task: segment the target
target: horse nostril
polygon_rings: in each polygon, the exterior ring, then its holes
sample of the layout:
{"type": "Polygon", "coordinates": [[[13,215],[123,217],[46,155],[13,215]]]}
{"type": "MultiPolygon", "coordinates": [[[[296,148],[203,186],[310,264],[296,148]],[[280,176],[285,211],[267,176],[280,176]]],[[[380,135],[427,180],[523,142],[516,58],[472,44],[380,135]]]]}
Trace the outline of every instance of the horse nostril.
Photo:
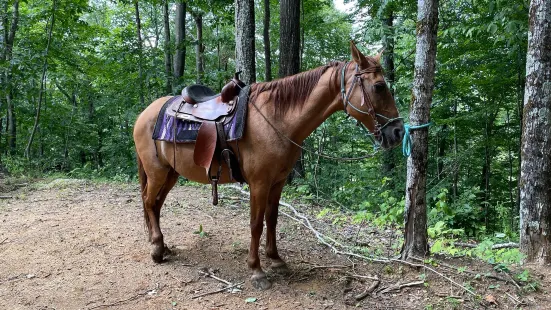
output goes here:
{"type": "Polygon", "coordinates": [[[404,129],[401,127],[396,127],[398,128],[394,128],[393,131],[394,137],[398,139],[402,139],[402,138],[404,134],[404,129]]]}

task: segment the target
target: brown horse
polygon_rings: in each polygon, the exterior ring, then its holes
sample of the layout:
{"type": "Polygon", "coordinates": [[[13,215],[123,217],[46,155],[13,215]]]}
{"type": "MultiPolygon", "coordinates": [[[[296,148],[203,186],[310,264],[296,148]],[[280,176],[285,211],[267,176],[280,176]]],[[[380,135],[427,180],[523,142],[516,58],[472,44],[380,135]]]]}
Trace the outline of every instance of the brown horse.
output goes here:
{"type": "MultiPolygon", "coordinates": [[[[342,110],[367,127],[385,150],[400,143],[404,133],[403,122],[399,117],[395,102],[384,80],[380,64],[380,54],[374,57],[366,57],[351,42],[352,63],[336,62],[302,73],[271,82],[252,84],[245,130],[237,149],[234,141],[231,145],[234,150],[238,149],[241,160],[241,172],[250,187],[250,219],[251,239],[247,263],[253,273],[251,279],[253,286],[260,290],[270,288],[271,284],[261,267],[258,253],[264,218],[267,226],[266,245],[266,256],[271,259],[271,268],[275,271],[287,271],[286,262],[279,256],[276,244],[276,229],[280,196],[288,175],[301,152],[296,144],[300,144],[333,113],[342,110]]],[[[165,97],[156,100],[143,111],[136,121],[134,132],[145,220],[149,235],[152,259],[159,264],[162,260],[166,245],[159,224],[160,210],[168,193],[175,184],[179,175],[193,181],[208,184],[209,181],[204,168],[195,165],[193,158],[195,144],[174,144],[170,142],[155,141],[151,138],[157,116],[163,105],[170,97],[165,97]]],[[[220,183],[230,183],[228,168],[224,163],[220,183]]]]}

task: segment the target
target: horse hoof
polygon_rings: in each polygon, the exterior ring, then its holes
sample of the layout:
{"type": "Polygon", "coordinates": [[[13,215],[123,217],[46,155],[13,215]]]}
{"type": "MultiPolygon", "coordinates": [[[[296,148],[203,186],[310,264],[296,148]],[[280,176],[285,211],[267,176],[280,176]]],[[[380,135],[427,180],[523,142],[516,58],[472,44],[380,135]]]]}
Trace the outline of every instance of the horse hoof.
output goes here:
{"type": "Polygon", "coordinates": [[[164,253],[165,251],[164,246],[157,246],[153,245],[150,253],[153,261],[158,264],[163,262],[164,253]]]}
{"type": "Polygon", "coordinates": [[[290,269],[289,269],[287,264],[283,261],[282,260],[278,261],[273,261],[270,267],[272,271],[278,274],[285,275],[289,274],[290,273],[290,269]]]}
{"type": "Polygon", "coordinates": [[[267,278],[265,274],[261,275],[253,275],[251,278],[252,286],[258,290],[266,290],[270,288],[271,288],[272,284],[267,278]]]}

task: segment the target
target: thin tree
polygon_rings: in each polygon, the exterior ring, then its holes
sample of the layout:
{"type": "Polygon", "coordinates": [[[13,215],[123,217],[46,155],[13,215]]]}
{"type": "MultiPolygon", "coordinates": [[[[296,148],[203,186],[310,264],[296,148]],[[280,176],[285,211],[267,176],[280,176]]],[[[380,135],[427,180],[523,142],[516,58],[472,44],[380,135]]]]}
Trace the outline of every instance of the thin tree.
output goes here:
{"type": "Polygon", "coordinates": [[[141,32],[141,23],[139,11],[138,0],[135,0],[134,3],[135,12],[136,28],[137,43],[138,63],[138,74],[139,96],[141,107],[145,106],[144,92],[143,79],[143,71],[142,67],[143,55],[143,48],[141,32]]]}
{"type": "Polygon", "coordinates": [[[52,37],[53,29],[55,21],[55,16],[57,4],[56,0],[53,0],[52,9],[51,20],[49,25],[47,42],[44,54],[44,59],[42,69],[42,73],[40,83],[39,95],[34,123],[28,142],[25,149],[24,154],[25,158],[30,159],[30,151],[37,128],[39,124],[41,111],[42,101],[44,96],[46,80],[46,76],[48,64],[48,58],[52,37]]]}
{"type": "Polygon", "coordinates": [[[265,63],[265,81],[272,81],[271,64],[271,58],[270,37],[269,33],[270,23],[270,0],[264,0],[264,13],[263,36],[264,47],[265,63]]]}
{"type": "Polygon", "coordinates": [[[168,0],[163,0],[163,11],[164,33],[164,45],[165,65],[165,69],[166,81],[165,90],[167,94],[171,94],[173,92],[172,87],[172,66],[171,45],[170,32],[169,15],[168,0]]]}
{"type": "Polygon", "coordinates": [[[203,40],[203,13],[198,10],[191,10],[188,6],[189,11],[193,18],[196,24],[196,44],[195,42],[196,50],[196,72],[197,74],[196,79],[196,83],[199,84],[202,82],[204,73],[204,59],[203,55],[204,51],[203,40]]]}
{"type": "MultiPolygon", "coordinates": [[[[280,52],[279,59],[279,77],[283,77],[293,75],[299,73],[300,69],[300,0],[282,0],[280,3],[280,33],[279,48],[280,52]]],[[[287,178],[287,182],[291,183],[296,174],[303,175],[302,152],[299,159],[295,164],[293,169],[287,178]]]]}
{"type": "Polygon", "coordinates": [[[524,102],[521,154],[521,176],[519,181],[520,195],[520,249],[526,256],[526,261],[543,265],[551,262],[551,22],[551,1],[545,0],[532,0],[530,4],[528,46],[526,68],[526,80],[524,102]]]}
{"type": "Polygon", "coordinates": [[[235,22],[236,44],[236,71],[242,71],[241,80],[247,84],[253,84],[256,80],[255,55],[255,36],[254,0],[235,0],[235,22]]]}
{"type": "Polygon", "coordinates": [[[185,47],[186,23],[186,1],[182,0],[176,2],[175,29],[175,44],[174,67],[174,75],[176,83],[180,83],[182,78],[184,74],[185,67],[186,45],[185,47]]]}
{"type": "Polygon", "coordinates": [[[0,75],[0,82],[7,105],[7,145],[10,153],[14,154],[16,150],[16,121],[15,108],[13,100],[13,96],[11,78],[11,61],[13,53],[13,47],[16,33],[18,28],[19,16],[19,0],[15,0],[12,6],[12,14],[11,21],[8,20],[7,12],[8,2],[4,2],[5,7],[1,9],[6,13],[1,16],[1,22],[4,32],[2,33],[3,39],[2,50],[0,54],[0,61],[8,64],[5,73],[0,75]]]}
{"type": "MultiPolygon", "coordinates": [[[[426,194],[426,179],[428,151],[428,131],[426,127],[411,132],[412,150],[407,162],[407,172],[405,218],[405,239],[401,254],[403,259],[407,259],[412,256],[422,257],[428,253],[427,229],[426,194]]],[[[428,123],[430,116],[430,109],[434,84],[436,57],[436,47],[438,20],[438,0],[418,0],[417,33],[416,53],[410,117],[410,123],[414,126],[428,123]]]]}
{"type": "MultiPolygon", "coordinates": [[[[384,53],[382,58],[383,62],[384,74],[386,81],[390,87],[390,91],[393,97],[394,95],[395,67],[394,58],[394,38],[395,34],[394,25],[394,12],[392,6],[388,8],[382,21],[384,31],[383,42],[384,53]]],[[[391,176],[395,166],[395,159],[396,149],[382,153],[382,166],[383,174],[391,176]]],[[[388,186],[394,190],[395,184],[391,177],[388,186]]]]}

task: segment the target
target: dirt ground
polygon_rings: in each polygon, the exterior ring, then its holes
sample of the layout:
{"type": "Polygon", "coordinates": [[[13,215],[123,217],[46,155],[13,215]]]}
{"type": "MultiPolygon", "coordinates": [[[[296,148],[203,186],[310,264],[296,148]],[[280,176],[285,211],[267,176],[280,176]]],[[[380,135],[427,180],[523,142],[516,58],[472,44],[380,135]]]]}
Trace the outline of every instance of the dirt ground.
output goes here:
{"type": "MultiPolygon", "coordinates": [[[[268,291],[257,291],[249,284],[250,273],[246,264],[249,240],[248,217],[248,201],[223,192],[222,202],[217,208],[210,204],[209,187],[184,185],[177,186],[169,195],[161,215],[161,228],[172,253],[163,264],[154,264],[150,258],[137,184],[101,184],[78,180],[58,179],[12,187],[0,187],[0,303],[0,309],[353,309],[551,309],[551,301],[548,290],[548,271],[532,271],[542,288],[539,293],[521,293],[510,283],[483,278],[472,279],[453,271],[444,274],[463,286],[467,281],[480,297],[472,297],[446,279],[425,271],[399,264],[370,263],[333,254],[329,249],[318,242],[311,232],[298,223],[280,215],[278,230],[278,248],[290,266],[291,274],[279,275],[269,271],[269,264],[261,250],[262,263],[274,285],[268,291]],[[233,284],[244,283],[234,289],[194,298],[201,294],[222,289],[227,285],[203,274],[201,269],[233,284]],[[360,276],[379,277],[380,285],[363,300],[357,301],[354,297],[373,284],[374,280],[360,276]],[[426,283],[396,290],[387,289],[395,285],[418,282],[423,278],[426,283]],[[201,225],[204,233],[196,234],[201,225]]],[[[482,273],[485,266],[474,261],[456,259],[448,263],[482,273]]]]}

